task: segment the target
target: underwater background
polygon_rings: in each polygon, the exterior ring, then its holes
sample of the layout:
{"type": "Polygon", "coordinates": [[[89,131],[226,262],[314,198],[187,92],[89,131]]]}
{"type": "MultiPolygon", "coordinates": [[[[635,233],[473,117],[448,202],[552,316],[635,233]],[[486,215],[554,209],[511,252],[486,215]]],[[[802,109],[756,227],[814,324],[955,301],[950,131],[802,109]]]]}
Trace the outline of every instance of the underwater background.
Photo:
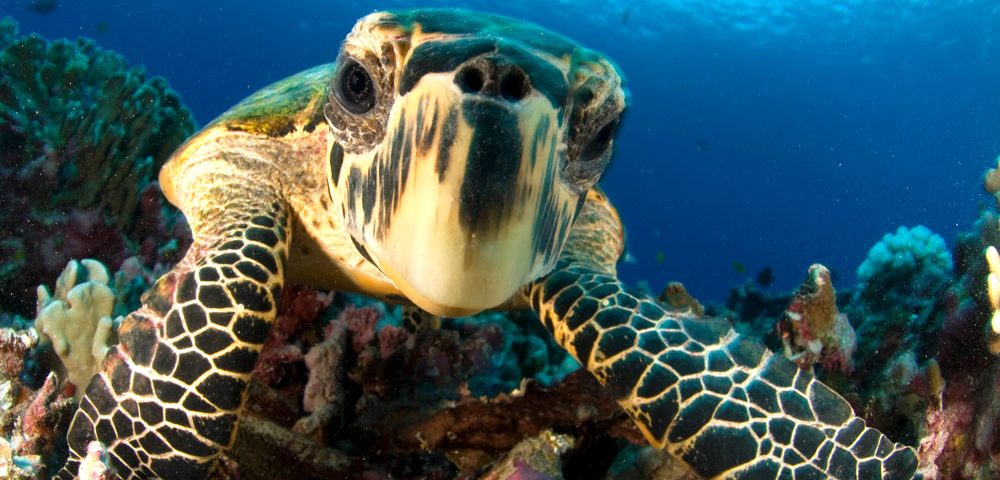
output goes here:
{"type": "Polygon", "coordinates": [[[771,266],[776,288],[788,290],[800,283],[809,264],[819,261],[833,270],[836,283],[850,286],[867,250],[885,233],[902,226],[924,225],[949,242],[973,221],[988,198],[982,191],[980,174],[1000,152],[1000,5],[990,0],[960,1],[693,0],[384,2],[301,0],[288,5],[262,1],[164,2],[61,1],[48,14],[37,13],[39,1],[4,0],[0,13],[16,15],[23,33],[36,32],[48,38],[87,36],[169,81],[202,125],[260,87],[306,68],[334,60],[343,36],[358,18],[376,9],[421,6],[458,6],[510,15],[540,24],[611,56],[620,65],[632,94],[630,108],[616,144],[616,157],[602,184],[620,210],[628,231],[629,262],[619,266],[625,281],[645,280],[656,292],[669,280],[681,280],[696,297],[722,301],[730,287],[771,266]]]}
{"type": "MultiPolygon", "coordinates": [[[[1000,6],[991,1],[694,1],[322,2],[147,2],[0,0],[0,478],[45,478],[66,461],[66,431],[82,387],[100,368],[107,348],[117,342],[117,316],[136,310],[144,293],[179,260],[191,242],[190,229],[155,184],[157,166],[190,134],[251,93],[277,80],[333,59],[355,20],[377,9],[450,5],[499,13],[540,24],[612,57],[626,76],[631,98],[612,164],[601,183],[623,216],[628,241],[619,276],[655,297],[672,318],[722,331],[730,326],[828,384],[873,428],[914,449],[922,478],[1000,478],[1000,255],[983,255],[1000,243],[1000,6]]],[[[214,479],[279,478],[294,470],[299,478],[688,479],[698,476],[679,461],[652,447],[608,391],[560,347],[531,312],[486,312],[467,319],[439,319],[435,328],[416,328],[400,308],[352,294],[286,284],[275,321],[255,367],[237,440],[214,479]]],[[[90,468],[106,467],[97,450],[90,468]]]]}

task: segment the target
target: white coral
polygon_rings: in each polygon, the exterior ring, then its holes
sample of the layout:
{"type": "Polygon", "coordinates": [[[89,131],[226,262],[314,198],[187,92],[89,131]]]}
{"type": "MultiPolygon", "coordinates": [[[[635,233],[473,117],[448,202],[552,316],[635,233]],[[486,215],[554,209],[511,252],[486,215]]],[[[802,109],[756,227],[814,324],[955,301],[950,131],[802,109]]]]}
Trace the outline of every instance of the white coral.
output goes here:
{"type": "Polygon", "coordinates": [[[952,259],[943,238],[922,225],[911,228],[900,226],[895,232],[884,235],[881,241],[874,245],[868,253],[866,260],[860,265],[857,271],[858,282],[862,285],[873,281],[878,282],[884,275],[909,276],[915,281],[921,281],[925,285],[931,285],[941,279],[947,278],[952,268],[952,259]]]}
{"type": "Polygon", "coordinates": [[[114,324],[110,316],[114,305],[115,295],[109,286],[110,278],[106,268],[98,261],[87,259],[80,262],[71,260],[57,280],[54,295],[43,285],[37,288],[38,299],[35,326],[42,340],[50,342],[66,369],[68,380],[77,387],[76,396],[80,398],[91,378],[100,371],[101,364],[113,340],[114,324]],[[79,283],[81,274],[85,275],[86,281],[79,283]]]}
{"type": "Polygon", "coordinates": [[[107,462],[107,451],[103,444],[97,441],[91,441],[87,447],[87,454],[80,464],[78,471],[78,476],[79,480],[106,480],[110,477],[107,462]]]}

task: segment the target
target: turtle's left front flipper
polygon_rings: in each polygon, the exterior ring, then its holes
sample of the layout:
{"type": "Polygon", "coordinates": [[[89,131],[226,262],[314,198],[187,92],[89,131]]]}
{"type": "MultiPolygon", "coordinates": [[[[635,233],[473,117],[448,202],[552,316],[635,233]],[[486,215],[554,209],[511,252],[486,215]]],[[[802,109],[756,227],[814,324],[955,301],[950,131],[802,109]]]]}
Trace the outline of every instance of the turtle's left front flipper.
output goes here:
{"type": "Polygon", "coordinates": [[[211,156],[198,165],[205,173],[184,184],[194,186],[183,203],[195,240],[185,257],[144,296],[142,306],[123,320],[119,332],[121,342],[108,353],[100,373],[92,378],[67,434],[69,458],[56,479],[76,479],[90,453],[106,452],[107,478],[136,479],[205,479],[222,451],[233,444],[239,416],[245,402],[251,372],[277,313],[290,237],[291,211],[277,188],[253,182],[231,165],[255,161],[248,155],[223,163],[238,154],[224,152],[211,156]]]}
{"type": "Polygon", "coordinates": [[[651,443],[687,463],[704,477],[769,479],[774,478],[903,479],[912,477],[917,465],[914,449],[892,441],[875,429],[866,427],[843,398],[786,359],[772,353],[758,343],[706,319],[672,317],[660,304],[616,279],[613,262],[620,243],[613,231],[618,218],[612,209],[599,201],[589,202],[576,224],[562,259],[553,272],[525,288],[526,298],[554,337],[612,393],[651,443]]]}

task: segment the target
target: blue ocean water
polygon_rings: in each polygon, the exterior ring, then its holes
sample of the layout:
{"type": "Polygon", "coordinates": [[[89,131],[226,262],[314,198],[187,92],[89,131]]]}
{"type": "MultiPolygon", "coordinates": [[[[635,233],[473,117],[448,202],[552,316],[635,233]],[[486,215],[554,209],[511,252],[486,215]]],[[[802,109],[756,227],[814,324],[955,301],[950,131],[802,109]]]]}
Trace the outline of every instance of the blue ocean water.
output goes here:
{"type": "Polygon", "coordinates": [[[536,22],[612,56],[629,79],[632,106],[618,139],[616,160],[602,182],[627,224],[629,250],[635,261],[619,267],[626,281],[646,280],[657,291],[668,280],[680,280],[701,300],[722,300],[730,287],[772,266],[778,290],[797,286],[811,263],[820,262],[835,270],[838,285],[851,285],[855,271],[874,242],[897,226],[923,224],[951,241],[957,232],[968,229],[988,197],[982,192],[981,175],[1000,153],[1000,9],[995,1],[721,0],[550,1],[379,2],[302,0],[294,2],[176,0],[169,2],[60,1],[51,13],[35,13],[27,0],[4,0],[0,13],[14,15],[23,33],[36,32],[49,38],[86,36],[167,78],[203,124],[260,87],[308,67],[334,60],[341,40],[357,18],[376,9],[418,6],[458,6],[505,14],[536,22]]]}

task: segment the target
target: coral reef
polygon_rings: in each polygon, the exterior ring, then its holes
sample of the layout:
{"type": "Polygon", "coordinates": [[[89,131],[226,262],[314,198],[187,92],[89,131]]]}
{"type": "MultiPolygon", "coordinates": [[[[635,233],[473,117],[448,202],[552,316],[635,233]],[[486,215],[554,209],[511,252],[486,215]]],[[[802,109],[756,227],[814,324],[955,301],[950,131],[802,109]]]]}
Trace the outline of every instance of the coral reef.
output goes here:
{"type": "Polygon", "coordinates": [[[857,331],[858,347],[854,360],[858,374],[851,378],[856,406],[865,413],[869,421],[899,438],[916,440],[923,413],[931,399],[926,388],[918,389],[916,384],[927,385],[929,361],[934,358],[939,346],[940,334],[943,322],[942,307],[952,282],[953,259],[943,239],[922,225],[911,228],[899,227],[894,233],[888,233],[872,247],[857,271],[858,281],[850,303],[844,309],[857,331]]]}
{"type": "MultiPolygon", "coordinates": [[[[275,323],[254,371],[246,414],[240,423],[235,444],[213,474],[215,479],[326,478],[486,478],[502,480],[577,478],[639,479],[652,478],[690,479],[695,475],[662,452],[649,447],[609,393],[557,346],[531,312],[490,312],[464,319],[425,319],[422,314],[349,294],[324,292],[306,286],[286,285],[275,323]]],[[[65,459],[63,439],[80,389],[94,372],[106,348],[115,341],[113,318],[137,307],[140,295],[181,255],[190,240],[183,219],[164,203],[152,176],[171,150],[194,129],[190,115],[161,79],[146,80],[143,73],[86,40],[47,42],[35,36],[19,37],[11,19],[0,22],[0,181],[9,188],[0,198],[0,228],[16,233],[0,243],[0,478],[42,479],[65,459]],[[54,292],[39,286],[35,330],[15,314],[29,316],[33,288],[57,278],[54,292]],[[59,357],[47,365],[50,350],[59,357]]],[[[858,285],[836,292],[827,269],[813,264],[800,288],[791,294],[763,290],[774,278],[768,271],[734,289],[726,305],[701,305],[678,283],[668,285],[659,299],[679,315],[719,317],[815,372],[845,396],[870,424],[918,447],[924,478],[1000,478],[1000,256],[1000,229],[995,212],[984,212],[974,232],[959,236],[950,254],[942,238],[923,227],[901,228],[878,241],[858,270],[858,285]]],[[[79,472],[84,479],[108,479],[106,451],[93,442],[79,472]]],[[[1000,199],[1000,174],[996,168],[985,175],[986,189],[1000,199]]]]}
{"type": "Polygon", "coordinates": [[[181,238],[186,224],[164,204],[153,177],[167,157],[194,129],[193,117],[162,78],[147,79],[142,69],[130,67],[120,55],[99,48],[88,39],[47,41],[36,35],[17,36],[17,24],[8,17],[0,22],[0,143],[0,183],[5,187],[0,199],[0,229],[9,233],[0,243],[0,309],[27,315],[31,310],[30,293],[36,285],[51,280],[70,259],[91,257],[117,269],[125,258],[140,254],[150,269],[158,262],[173,263],[184,249],[167,245],[170,238],[181,238]]]}
{"type": "MultiPolygon", "coordinates": [[[[923,473],[926,478],[997,478],[1000,474],[1000,439],[997,434],[1000,424],[1000,351],[997,347],[997,334],[992,327],[995,280],[987,280],[994,274],[996,259],[992,254],[983,254],[993,246],[1000,245],[1000,231],[995,210],[982,211],[975,231],[959,235],[954,250],[955,279],[944,294],[936,313],[942,318],[936,358],[942,377],[937,408],[930,408],[921,422],[919,454],[923,473]]],[[[985,189],[993,195],[998,191],[989,179],[996,178],[996,169],[986,175],[985,189]]]]}

